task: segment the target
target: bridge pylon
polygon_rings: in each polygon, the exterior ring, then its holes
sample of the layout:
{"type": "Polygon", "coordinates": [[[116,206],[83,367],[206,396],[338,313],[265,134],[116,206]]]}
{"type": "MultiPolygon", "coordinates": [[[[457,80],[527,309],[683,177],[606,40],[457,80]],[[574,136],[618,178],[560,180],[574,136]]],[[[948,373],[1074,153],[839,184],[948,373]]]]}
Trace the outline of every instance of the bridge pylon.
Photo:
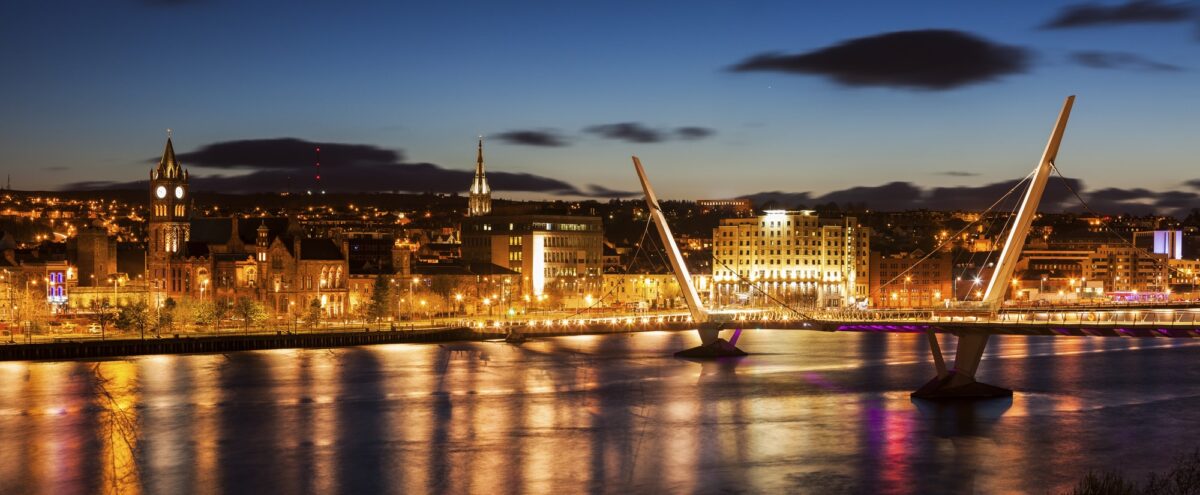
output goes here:
{"type": "MultiPolygon", "coordinates": [[[[978,309],[994,314],[1000,309],[1009,281],[1013,274],[1043,193],[1053,168],[1075,98],[1073,94],[1066,98],[1039,163],[1035,169],[1029,186],[1010,229],[986,292],[978,309]]],[[[938,374],[925,385],[910,395],[916,398],[930,399],[953,398],[982,398],[1012,396],[1012,391],[1004,388],[976,382],[975,375],[990,336],[984,328],[977,331],[965,330],[958,332],[958,344],[953,368],[947,371],[935,333],[927,333],[938,374]]]]}
{"type": "Polygon", "coordinates": [[[668,224],[638,157],[634,156],[632,159],[643,190],[652,221],[655,223],[677,282],[687,304],[693,320],[698,326],[697,330],[701,340],[701,346],[677,352],[676,357],[695,358],[708,358],[746,356],[745,352],[735,346],[738,332],[728,341],[718,337],[724,324],[732,320],[731,315],[709,311],[703,305],[691,278],[689,271],[677,246],[668,224]]]}

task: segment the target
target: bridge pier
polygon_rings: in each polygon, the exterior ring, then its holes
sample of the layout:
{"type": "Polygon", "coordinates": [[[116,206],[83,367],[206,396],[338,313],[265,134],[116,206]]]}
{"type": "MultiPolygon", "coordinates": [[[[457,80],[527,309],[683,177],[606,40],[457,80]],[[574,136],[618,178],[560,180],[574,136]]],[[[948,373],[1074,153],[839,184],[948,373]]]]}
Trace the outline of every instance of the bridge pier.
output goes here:
{"type": "Polygon", "coordinates": [[[748,354],[735,346],[740,329],[734,335],[731,342],[720,338],[719,333],[723,324],[715,322],[702,322],[697,330],[701,338],[701,345],[674,353],[676,357],[696,359],[746,356],[748,354]]]}
{"type": "Polygon", "coordinates": [[[918,390],[912,393],[911,397],[925,399],[975,399],[1005,397],[1012,397],[1012,391],[1004,388],[982,383],[975,380],[975,375],[990,335],[980,332],[960,333],[953,369],[947,370],[935,334],[931,331],[926,331],[937,370],[937,375],[918,390]]]}

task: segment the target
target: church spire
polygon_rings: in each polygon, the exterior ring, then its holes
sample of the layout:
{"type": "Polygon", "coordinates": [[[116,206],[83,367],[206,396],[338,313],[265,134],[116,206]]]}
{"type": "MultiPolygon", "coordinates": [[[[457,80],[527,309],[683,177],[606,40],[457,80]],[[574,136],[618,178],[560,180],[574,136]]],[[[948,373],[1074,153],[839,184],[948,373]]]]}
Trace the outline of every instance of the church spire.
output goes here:
{"type": "Polygon", "coordinates": [[[481,136],[478,145],[477,159],[475,173],[469,192],[469,203],[468,216],[475,216],[485,215],[489,213],[491,209],[490,188],[486,179],[483,155],[483,141],[481,136]]]}
{"type": "Polygon", "coordinates": [[[168,128],[168,137],[164,151],[157,168],[155,174],[157,178],[178,178],[181,174],[181,167],[177,161],[173,147],[171,136],[171,132],[168,128]]]}
{"type": "Polygon", "coordinates": [[[483,141],[481,137],[478,142],[478,147],[476,173],[477,176],[482,176],[484,173],[483,145],[483,141]]]}

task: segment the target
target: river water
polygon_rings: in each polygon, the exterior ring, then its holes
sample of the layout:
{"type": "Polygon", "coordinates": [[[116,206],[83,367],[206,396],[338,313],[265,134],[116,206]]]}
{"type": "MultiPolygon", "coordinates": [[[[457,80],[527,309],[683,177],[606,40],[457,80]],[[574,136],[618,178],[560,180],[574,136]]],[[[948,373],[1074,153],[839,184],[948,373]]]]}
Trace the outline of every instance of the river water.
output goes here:
{"type": "Polygon", "coordinates": [[[405,344],[322,350],[278,350],[215,355],[151,356],[92,362],[0,362],[0,493],[462,493],[1053,493],[1066,490],[1088,469],[1117,468],[1136,475],[1165,466],[1175,455],[1200,446],[1200,342],[1161,339],[994,337],[981,368],[981,379],[1018,390],[1012,399],[953,406],[911,400],[908,393],[933,376],[924,336],[790,331],[747,331],[738,345],[753,355],[739,360],[696,362],[671,358],[671,352],[697,343],[692,331],[536,339],[517,347],[501,343],[405,344]]]}

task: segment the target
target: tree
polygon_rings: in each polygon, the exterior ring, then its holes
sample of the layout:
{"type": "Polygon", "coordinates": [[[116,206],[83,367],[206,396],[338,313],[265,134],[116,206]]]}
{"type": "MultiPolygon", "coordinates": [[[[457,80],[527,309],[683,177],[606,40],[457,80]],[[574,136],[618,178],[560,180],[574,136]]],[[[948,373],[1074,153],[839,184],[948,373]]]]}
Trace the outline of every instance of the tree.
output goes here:
{"type": "Polygon", "coordinates": [[[194,324],[201,327],[214,325],[216,318],[215,304],[210,301],[203,301],[192,306],[192,320],[194,324]]]}
{"type": "Polygon", "coordinates": [[[152,322],[151,318],[150,309],[147,303],[140,301],[123,307],[118,310],[115,320],[116,327],[126,331],[137,330],[141,338],[144,338],[145,328],[152,322]]]}
{"type": "Polygon", "coordinates": [[[305,315],[304,319],[307,325],[312,329],[316,329],[320,323],[322,315],[322,307],[321,302],[318,298],[314,298],[311,302],[305,315]]]}
{"type": "Polygon", "coordinates": [[[233,310],[235,316],[243,321],[244,330],[248,332],[250,327],[259,325],[266,320],[267,316],[266,310],[262,304],[254,300],[247,297],[239,297],[235,303],[233,310]]]}
{"type": "Polygon", "coordinates": [[[197,326],[207,326],[211,325],[215,331],[219,331],[219,326],[221,322],[228,317],[229,309],[227,302],[223,300],[217,301],[203,301],[197,304],[193,308],[193,320],[197,326]]]}
{"type": "Polygon", "coordinates": [[[177,302],[172,298],[169,297],[164,300],[162,306],[159,308],[156,329],[166,328],[169,332],[173,331],[175,317],[175,313],[177,309],[177,302]]]}
{"type": "Polygon", "coordinates": [[[105,336],[106,327],[115,322],[117,318],[117,312],[113,310],[108,300],[92,300],[92,309],[96,314],[96,320],[101,328],[101,334],[102,340],[105,336]]]}
{"type": "Polygon", "coordinates": [[[218,333],[221,322],[229,317],[230,313],[230,305],[227,299],[222,298],[214,302],[212,309],[214,318],[214,324],[218,333]]]}
{"type": "Polygon", "coordinates": [[[377,321],[385,316],[389,313],[390,306],[390,280],[386,277],[382,275],[376,277],[372,288],[370,301],[367,307],[367,317],[373,321],[377,321]]]}

